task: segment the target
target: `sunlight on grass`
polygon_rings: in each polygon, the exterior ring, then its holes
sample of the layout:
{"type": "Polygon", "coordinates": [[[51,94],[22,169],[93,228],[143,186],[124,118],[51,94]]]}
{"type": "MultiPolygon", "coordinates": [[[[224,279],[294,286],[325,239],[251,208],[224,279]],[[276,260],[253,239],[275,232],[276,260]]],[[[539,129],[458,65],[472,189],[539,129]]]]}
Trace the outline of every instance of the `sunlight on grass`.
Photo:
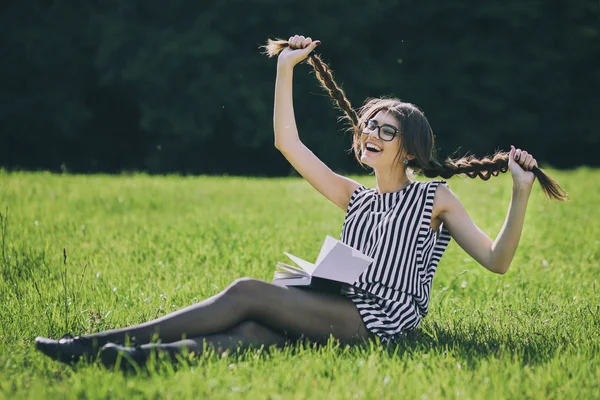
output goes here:
{"type": "MultiPolygon", "coordinates": [[[[345,214],[300,178],[267,179],[130,175],[116,176],[88,176],[0,172],[0,304],[0,393],[7,398],[105,398],[118,397],[217,398],[241,396],[252,398],[438,398],[597,398],[600,391],[600,265],[600,186],[600,171],[582,168],[571,172],[548,171],[569,193],[571,202],[563,203],[546,200],[536,182],[530,201],[521,243],[508,274],[502,276],[489,273],[452,242],[441,261],[433,284],[430,312],[417,332],[410,333],[402,345],[386,349],[377,344],[352,348],[331,343],[321,348],[302,346],[280,350],[253,350],[227,356],[212,353],[174,367],[159,361],[140,375],[124,375],[86,364],[75,371],[36,352],[32,340],[37,336],[59,337],[68,332],[82,334],[143,322],[216,294],[238,277],[247,276],[270,281],[277,261],[284,261],[284,250],[307,260],[314,260],[327,233],[338,239],[345,214]]],[[[476,223],[494,240],[503,223],[510,199],[511,177],[505,175],[486,182],[459,178],[447,181],[476,223]]],[[[355,180],[374,188],[374,177],[353,176],[355,180]]]]}

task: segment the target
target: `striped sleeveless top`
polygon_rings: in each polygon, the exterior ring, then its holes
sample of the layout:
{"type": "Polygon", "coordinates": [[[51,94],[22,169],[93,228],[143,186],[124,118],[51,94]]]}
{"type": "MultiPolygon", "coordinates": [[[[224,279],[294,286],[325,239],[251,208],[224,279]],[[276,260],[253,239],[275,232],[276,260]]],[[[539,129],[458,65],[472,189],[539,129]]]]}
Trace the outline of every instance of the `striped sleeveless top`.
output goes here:
{"type": "Polygon", "coordinates": [[[371,265],[362,273],[349,291],[342,291],[355,302],[368,329],[382,336],[393,336],[418,325],[421,317],[427,316],[433,277],[439,262],[451,238],[443,223],[435,232],[430,227],[435,192],[439,184],[448,185],[443,179],[426,182],[415,181],[397,192],[379,194],[375,189],[369,189],[362,185],[353,192],[347,210],[341,233],[340,241],[360,251],[374,259],[371,265]],[[412,315],[399,315],[408,313],[412,315]]]}

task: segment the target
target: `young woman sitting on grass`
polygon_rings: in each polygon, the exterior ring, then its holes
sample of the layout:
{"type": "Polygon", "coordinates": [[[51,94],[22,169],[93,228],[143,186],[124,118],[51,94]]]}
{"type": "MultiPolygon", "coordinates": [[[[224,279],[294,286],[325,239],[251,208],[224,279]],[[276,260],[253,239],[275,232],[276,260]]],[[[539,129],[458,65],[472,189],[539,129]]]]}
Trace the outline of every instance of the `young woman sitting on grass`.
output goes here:
{"type": "Polygon", "coordinates": [[[451,238],[483,267],[497,274],[506,274],[517,249],[530,193],[536,176],[548,197],[565,200],[565,192],[541,170],[531,154],[511,146],[510,153],[498,152],[489,158],[478,159],[473,157],[437,162],[434,150],[434,134],[424,114],[414,105],[391,98],[370,99],[356,112],[334,80],[329,69],[313,51],[321,42],[294,35],[287,41],[269,41],[266,50],[271,57],[279,54],[275,92],[274,119],[275,145],[299,173],[317,190],[346,213],[341,233],[341,241],[372,257],[374,261],[357,280],[351,289],[342,290],[338,295],[280,286],[251,278],[238,279],[217,295],[157,319],[130,327],[76,337],[68,335],[59,340],[37,338],[37,348],[45,354],[62,362],[72,363],[83,357],[99,355],[104,364],[112,365],[120,354],[142,364],[154,348],[175,355],[183,351],[202,352],[204,342],[219,349],[243,347],[250,345],[281,346],[301,338],[324,344],[332,336],[342,343],[353,343],[378,337],[384,342],[399,340],[404,332],[416,328],[427,313],[434,272],[451,238]],[[353,130],[353,149],[358,162],[373,169],[376,177],[377,188],[368,188],[353,180],[336,174],[315,156],[299,139],[292,101],[292,79],[294,66],[308,57],[320,81],[344,112],[353,130]],[[419,172],[430,178],[439,176],[446,179],[458,174],[486,179],[509,170],[513,178],[512,195],[505,222],[494,242],[476,226],[444,180],[422,182],[409,180],[409,172],[419,172]],[[125,347],[127,337],[136,347],[125,347]],[[160,339],[158,343],[150,343],[153,337],[160,339]]]}

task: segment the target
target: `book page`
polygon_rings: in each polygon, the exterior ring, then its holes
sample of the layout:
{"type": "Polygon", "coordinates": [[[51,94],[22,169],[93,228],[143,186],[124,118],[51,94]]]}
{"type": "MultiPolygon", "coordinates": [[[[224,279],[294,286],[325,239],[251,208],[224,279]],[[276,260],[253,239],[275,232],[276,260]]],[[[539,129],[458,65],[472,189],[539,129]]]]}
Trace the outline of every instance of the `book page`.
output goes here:
{"type": "Polygon", "coordinates": [[[299,275],[295,277],[275,277],[272,282],[273,283],[282,286],[306,286],[311,284],[311,277],[309,276],[300,277],[299,275]]]}
{"type": "Polygon", "coordinates": [[[332,249],[328,252],[324,258],[316,267],[313,273],[313,276],[337,281],[352,284],[356,281],[362,272],[373,262],[372,258],[365,255],[359,251],[349,246],[337,241],[332,249]]]}
{"type": "Polygon", "coordinates": [[[299,266],[310,275],[312,275],[316,267],[315,265],[297,257],[286,252],[283,253],[286,255],[291,259],[299,266]]]}
{"type": "Polygon", "coordinates": [[[321,264],[320,263],[336,244],[339,241],[329,235],[327,235],[324,243],[321,249],[317,259],[315,263],[317,265],[321,264]]]}
{"type": "Polygon", "coordinates": [[[293,266],[280,262],[277,263],[277,268],[279,268],[293,274],[297,276],[310,276],[307,272],[300,268],[293,266]]]}
{"type": "Polygon", "coordinates": [[[361,258],[361,259],[369,262],[373,262],[373,259],[370,257],[357,250],[352,248],[352,256],[355,257],[361,258]]]}

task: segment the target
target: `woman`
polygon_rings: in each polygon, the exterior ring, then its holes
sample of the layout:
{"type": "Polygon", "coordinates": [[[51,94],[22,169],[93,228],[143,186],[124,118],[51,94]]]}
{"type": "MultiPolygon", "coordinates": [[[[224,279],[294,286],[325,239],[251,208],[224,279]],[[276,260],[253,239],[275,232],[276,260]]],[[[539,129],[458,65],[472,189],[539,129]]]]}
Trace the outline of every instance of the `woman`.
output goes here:
{"type": "Polygon", "coordinates": [[[78,337],[66,336],[59,340],[37,338],[37,349],[57,360],[69,363],[100,352],[101,360],[108,365],[114,363],[119,353],[143,363],[153,347],[174,355],[184,351],[202,352],[204,341],[218,349],[250,345],[281,346],[290,341],[305,338],[317,342],[325,342],[331,335],[342,343],[352,343],[378,337],[384,342],[399,339],[404,331],[416,328],[427,313],[432,280],[437,265],[451,237],[480,264],[494,273],[503,274],[508,270],[518,245],[530,191],[536,175],[549,197],[564,199],[565,195],[561,188],[538,168],[536,160],[525,151],[511,147],[510,153],[496,153],[493,158],[480,160],[471,157],[440,163],[435,159],[433,133],[423,113],[414,105],[394,99],[370,99],[356,113],[334,80],[327,66],[312,51],[321,43],[302,36],[293,36],[287,41],[270,41],[266,48],[270,57],[279,53],[275,93],[274,118],[275,145],[301,175],[322,194],[346,213],[341,235],[341,241],[372,257],[374,261],[351,288],[337,295],[284,287],[249,278],[238,279],[216,296],[154,320],[135,326],[78,337]],[[373,169],[378,187],[369,189],[355,181],[334,173],[303,145],[298,136],[292,101],[292,78],[294,65],[309,57],[319,79],[345,113],[353,129],[353,147],[358,162],[373,169]],[[409,180],[408,168],[428,176],[448,178],[458,173],[485,179],[510,169],[513,179],[512,197],[504,225],[494,242],[474,224],[457,198],[442,180],[419,182],[409,180]],[[127,337],[137,344],[136,348],[124,347],[127,337]],[[153,338],[161,342],[150,344],[153,338]]]}

